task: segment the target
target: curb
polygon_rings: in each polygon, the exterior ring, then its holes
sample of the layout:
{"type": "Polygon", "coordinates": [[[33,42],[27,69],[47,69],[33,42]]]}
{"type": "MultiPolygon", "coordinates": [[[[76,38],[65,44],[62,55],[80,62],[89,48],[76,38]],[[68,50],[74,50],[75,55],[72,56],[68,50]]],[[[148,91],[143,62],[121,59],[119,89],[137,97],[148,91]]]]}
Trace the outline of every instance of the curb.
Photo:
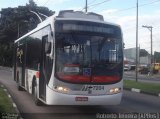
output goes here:
{"type": "Polygon", "coordinates": [[[129,88],[123,87],[124,90],[128,90],[128,91],[140,93],[145,94],[151,95],[155,96],[160,97],[160,93],[154,93],[143,91],[140,89],[133,88],[129,88]]]}
{"type": "Polygon", "coordinates": [[[9,93],[9,92],[6,87],[2,84],[0,84],[0,87],[3,88],[3,89],[6,93],[11,101],[14,108],[16,112],[16,114],[12,116],[15,118],[22,119],[23,119],[22,116],[21,116],[16,104],[13,100],[13,99],[9,93]]]}

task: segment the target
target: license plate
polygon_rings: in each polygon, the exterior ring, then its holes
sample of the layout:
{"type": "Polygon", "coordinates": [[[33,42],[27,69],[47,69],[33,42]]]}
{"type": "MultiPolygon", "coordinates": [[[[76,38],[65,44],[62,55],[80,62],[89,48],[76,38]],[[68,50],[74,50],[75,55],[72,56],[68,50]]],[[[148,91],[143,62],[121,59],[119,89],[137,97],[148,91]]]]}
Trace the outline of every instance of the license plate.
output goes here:
{"type": "Polygon", "coordinates": [[[75,97],[75,101],[88,101],[88,97],[75,97]]]}

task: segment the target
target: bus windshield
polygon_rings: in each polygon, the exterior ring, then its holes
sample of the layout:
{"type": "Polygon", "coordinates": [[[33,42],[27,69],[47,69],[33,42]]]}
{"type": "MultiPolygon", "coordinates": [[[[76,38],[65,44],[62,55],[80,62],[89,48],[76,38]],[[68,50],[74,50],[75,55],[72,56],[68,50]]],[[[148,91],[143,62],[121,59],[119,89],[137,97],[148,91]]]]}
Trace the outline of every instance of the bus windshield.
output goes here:
{"type": "MultiPolygon", "coordinates": [[[[95,28],[99,28],[99,30],[95,29],[94,31],[88,27],[88,30],[84,29],[85,30],[82,29],[83,25],[82,22],[77,28],[79,27],[79,29],[74,28],[68,26],[62,27],[66,30],[62,29],[59,33],[57,29],[57,31],[55,35],[56,43],[56,77],[61,80],[66,80],[70,82],[90,82],[94,83],[111,82],[116,82],[120,80],[122,76],[122,71],[123,67],[122,61],[123,63],[122,45],[122,41],[121,37],[117,32],[113,33],[115,29],[113,28],[109,30],[109,27],[103,27],[100,30],[101,26],[95,26],[95,28]]],[[[56,28],[60,30],[60,26],[56,28]]],[[[86,25],[85,26],[87,29],[86,25]]]]}

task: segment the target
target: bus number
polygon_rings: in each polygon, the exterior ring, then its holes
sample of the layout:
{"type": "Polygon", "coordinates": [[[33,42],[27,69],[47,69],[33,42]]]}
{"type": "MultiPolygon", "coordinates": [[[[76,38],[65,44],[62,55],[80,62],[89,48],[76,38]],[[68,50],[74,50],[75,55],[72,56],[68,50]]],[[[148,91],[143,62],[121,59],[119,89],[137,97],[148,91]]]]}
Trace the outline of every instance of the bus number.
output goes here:
{"type": "Polygon", "coordinates": [[[95,90],[104,90],[104,86],[92,86],[86,85],[82,87],[82,91],[95,90]]]}

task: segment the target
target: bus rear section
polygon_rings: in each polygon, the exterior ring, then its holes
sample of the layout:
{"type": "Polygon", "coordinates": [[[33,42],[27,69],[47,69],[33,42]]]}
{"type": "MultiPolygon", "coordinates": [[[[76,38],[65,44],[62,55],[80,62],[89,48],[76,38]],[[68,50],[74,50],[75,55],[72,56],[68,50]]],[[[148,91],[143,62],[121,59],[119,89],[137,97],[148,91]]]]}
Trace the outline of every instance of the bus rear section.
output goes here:
{"type": "Polygon", "coordinates": [[[46,90],[46,103],[50,105],[115,105],[120,103],[122,95],[123,85],[122,77],[123,71],[123,43],[122,39],[121,30],[119,26],[114,25],[105,23],[89,21],[71,20],[67,20],[57,19],[55,22],[55,57],[54,70],[52,74],[51,80],[46,90]]]}

